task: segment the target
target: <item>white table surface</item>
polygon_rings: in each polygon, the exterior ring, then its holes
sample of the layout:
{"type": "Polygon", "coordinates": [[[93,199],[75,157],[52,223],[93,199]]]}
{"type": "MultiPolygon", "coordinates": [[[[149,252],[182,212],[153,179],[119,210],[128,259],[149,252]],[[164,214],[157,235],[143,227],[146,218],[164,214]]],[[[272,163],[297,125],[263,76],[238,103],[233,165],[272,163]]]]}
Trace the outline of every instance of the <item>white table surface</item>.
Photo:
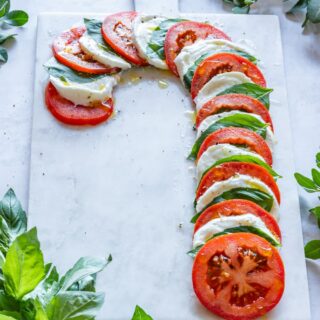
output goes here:
{"type": "MultiPolygon", "coordinates": [[[[132,0],[61,0],[51,1],[35,0],[24,2],[20,0],[14,0],[13,7],[26,10],[30,16],[30,20],[26,27],[17,31],[19,35],[17,41],[9,44],[9,62],[0,68],[0,106],[1,110],[0,139],[0,194],[4,193],[9,186],[13,187],[26,208],[27,207],[30,148],[30,139],[33,96],[34,60],[36,21],[38,12],[50,11],[83,12],[87,11],[96,12],[113,12],[133,9],[132,0]]],[[[267,1],[260,0],[252,12],[263,14],[277,14],[280,19],[284,52],[289,103],[294,143],[295,162],[297,171],[308,174],[310,169],[314,164],[314,156],[320,146],[320,106],[318,101],[320,94],[319,88],[320,54],[320,34],[315,30],[303,33],[301,27],[301,18],[288,18],[283,14],[282,1],[271,0],[267,1]]],[[[300,199],[304,236],[305,241],[316,238],[320,240],[320,233],[313,219],[308,214],[308,209],[318,204],[317,196],[307,194],[300,189],[300,199]]],[[[320,319],[320,306],[318,298],[320,294],[320,262],[307,261],[312,313],[314,319],[320,319]]],[[[180,12],[210,12],[214,13],[227,12],[220,0],[180,0],[180,12]]]]}

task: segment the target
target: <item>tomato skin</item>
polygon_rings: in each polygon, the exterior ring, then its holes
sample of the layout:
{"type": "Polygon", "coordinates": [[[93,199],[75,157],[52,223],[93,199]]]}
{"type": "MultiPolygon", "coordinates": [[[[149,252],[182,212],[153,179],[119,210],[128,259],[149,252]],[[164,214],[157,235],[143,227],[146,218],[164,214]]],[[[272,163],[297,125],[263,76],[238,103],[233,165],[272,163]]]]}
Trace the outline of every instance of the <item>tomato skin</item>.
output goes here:
{"type": "Polygon", "coordinates": [[[227,162],[215,167],[211,168],[202,178],[198,186],[196,193],[196,199],[203,195],[208,188],[218,181],[222,181],[231,178],[237,174],[241,174],[250,176],[258,179],[266,184],[272,191],[277,199],[277,200],[280,205],[280,192],[276,182],[270,173],[264,168],[258,165],[253,163],[239,162],[227,162]]]}
{"type": "Polygon", "coordinates": [[[214,219],[218,218],[222,216],[235,216],[249,213],[261,218],[261,219],[272,233],[274,235],[278,238],[279,242],[281,242],[281,232],[278,224],[274,217],[268,212],[253,202],[251,201],[239,199],[235,199],[231,200],[227,200],[213,205],[207,208],[198,218],[194,227],[194,235],[197,230],[210,221],[214,219]]]}
{"type": "Polygon", "coordinates": [[[46,88],[45,95],[45,101],[47,106],[49,110],[56,119],[66,124],[71,125],[76,125],[80,126],[85,125],[96,125],[105,121],[112,115],[113,111],[113,104],[112,99],[110,99],[99,106],[95,107],[91,107],[77,106],[70,101],[62,97],[51,83],[49,83],[46,88]]]}
{"type": "Polygon", "coordinates": [[[267,164],[272,165],[272,155],[271,151],[269,147],[263,138],[256,133],[250,130],[243,128],[230,127],[226,127],[218,130],[208,135],[205,139],[202,144],[197,155],[197,162],[202,154],[212,145],[224,143],[234,144],[239,145],[246,145],[253,151],[257,153],[262,156],[265,160],[267,164]]]}
{"type": "Polygon", "coordinates": [[[235,233],[216,237],[209,241],[201,248],[194,261],[192,273],[192,279],[194,291],[202,305],[215,314],[227,320],[252,320],[262,316],[274,308],[278,303],[283,295],[285,283],[285,273],[282,260],[277,250],[264,239],[256,235],[248,233],[235,233]],[[231,298],[231,284],[238,283],[240,278],[246,284],[252,284],[257,283],[266,287],[267,291],[264,296],[260,295],[256,300],[244,306],[235,305],[230,302],[231,298]],[[221,252],[226,253],[230,258],[231,264],[236,267],[234,270],[226,269],[225,264],[221,264],[220,279],[229,281],[223,289],[215,291],[208,282],[209,263],[213,256],[221,252]],[[244,267],[237,263],[237,253],[239,249],[250,249],[267,259],[267,265],[269,269],[249,274],[244,267]],[[221,277],[223,273],[231,275],[230,279],[221,277]]]}
{"type": "Polygon", "coordinates": [[[264,77],[262,73],[255,64],[248,60],[238,55],[230,53],[217,53],[219,54],[214,54],[208,57],[201,62],[196,69],[193,76],[191,86],[191,95],[193,100],[196,97],[201,89],[210,79],[219,74],[226,72],[239,72],[243,73],[248,77],[255,83],[263,87],[267,85],[264,77]]]}
{"type": "Polygon", "coordinates": [[[182,21],[172,26],[168,31],[166,35],[164,46],[165,54],[166,58],[166,62],[170,70],[178,77],[178,72],[174,61],[176,57],[184,46],[189,45],[193,43],[199,39],[204,39],[209,36],[214,38],[230,40],[230,39],[225,33],[218,29],[208,24],[192,21],[182,21]]]}
{"type": "Polygon", "coordinates": [[[273,130],[273,125],[271,117],[269,112],[265,106],[258,100],[246,95],[242,94],[227,94],[225,95],[217,96],[205,103],[197,113],[196,118],[196,127],[198,128],[202,121],[207,117],[215,114],[224,109],[231,110],[237,110],[255,114],[259,115],[265,122],[270,124],[271,129],[273,130]]]}
{"type": "Polygon", "coordinates": [[[89,56],[84,53],[80,47],[79,42],[80,37],[85,33],[86,29],[84,26],[78,26],[64,32],[54,39],[52,47],[53,53],[56,59],[61,63],[79,72],[82,72],[94,74],[108,74],[115,73],[121,70],[118,68],[107,67],[100,63],[93,60],[89,56]]]}
{"type": "Polygon", "coordinates": [[[125,59],[134,64],[138,66],[143,66],[148,65],[147,61],[140,57],[137,49],[134,44],[132,40],[132,22],[138,14],[137,12],[133,11],[129,11],[127,12],[122,12],[110,15],[106,17],[103,23],[101,31],[104,39],[113,49],[116,52],[125,59]]]}

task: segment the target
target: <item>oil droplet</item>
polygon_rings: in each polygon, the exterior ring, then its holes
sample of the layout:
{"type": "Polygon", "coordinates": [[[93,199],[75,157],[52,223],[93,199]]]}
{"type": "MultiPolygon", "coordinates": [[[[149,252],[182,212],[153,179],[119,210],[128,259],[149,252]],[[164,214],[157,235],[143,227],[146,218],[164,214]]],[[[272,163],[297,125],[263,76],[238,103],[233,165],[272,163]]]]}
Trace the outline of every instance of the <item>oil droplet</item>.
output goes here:
{"type": "Polygon", "coordinates": [[[141,78],[140,76],[136,75],[132,75],[130,79],[130,82],[134,84],[138,84],[140,82],[141,78]]]}
{"type": "Polygon", "coordinates": [[[158,81],[158,85],[161,89],[165,89],[169,86],[168,82],[167,82],[164,80],[160,80],[158,81]]]}

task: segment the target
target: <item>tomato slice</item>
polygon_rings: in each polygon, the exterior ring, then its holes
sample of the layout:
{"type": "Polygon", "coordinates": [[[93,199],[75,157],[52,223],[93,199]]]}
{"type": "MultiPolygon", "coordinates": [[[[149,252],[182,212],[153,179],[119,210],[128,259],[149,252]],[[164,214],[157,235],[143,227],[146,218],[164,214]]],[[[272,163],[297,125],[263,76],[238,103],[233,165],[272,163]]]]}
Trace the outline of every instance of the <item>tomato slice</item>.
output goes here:
{"type": "Polygon", "coordinates": [[[256,65],[251,62],[243,57],[235,54],[229,53],[219,53],[210,56],[203,60],[198,66],[195,71],[192,79],[191,88],[191,95],[193,100],[201,89],[210,79],[219,74],[229,72],[242,72],[248,77],[255,83],[265,88],[266,84],[265,79],[263,75],[256,65]]]}
{"type": "Polygon", "coordinates": [[[95,107],[91,107],[77,106],[72,102],[62,97],[51,83],[49,83],[46,88],[45,97],[46,104],[49,110],[53,115],[56,119],[66,124],[73,125],[96,125],[107,120],[111,116],[113,112],[113,105],[112,98],[106,101],[95,107]]]}
{"type": "Polygon", "coordinates": [[[63,64],[79,72],[82,72],[94,74],[105,74],[115,73],[121,70],[118,68],[107,67],[97,61],[93,60],[91,56],[84,53],[80,47],[79,40],[86,30],[85,26],[79,26],[71,29],[64,32],[54,40],[52,48],[53,49],[53,53],[56,59],[63,64]]]}
{"type": "Polygon", "coordinates": [[[213,205],[207,208],[199,217],[196,222],[194,229],[194,235],[197,230],[212,220],[218,218],[222,216],[236,216],[250,213],[260,218],[271,232],[281,243],[281,232],[278,224],[274,217],[268,212],[253,202],[251,201],[239,199],[232,200],[227,200],[213,205]]]}
{"type": "Polygon", "coordinates": [[[180,52],[183,47],[189,45],[193,44],[196,40],[200,39],[204,39],[210,37],[214,38],[230,40],[230,39],[225,33],[218,29],[208,24],[192,21],[184,21],[176,24],[171,27],[168,31],[166,35],[164,46],[166,61],[169,68],[174,74],[178,76],[178,72],[174,61],[176,57],[180,52]]]}
{"type": "Polygon", "coordinates": [[[102,35],[105,40],[117,53],[130,62],[138,66],[148,65],[148,63],[143,59],[139,56],[138,51],[132,40],[132,22],[138,13],[134,11],[130,11],[128,12],[122,12],[107,16],[104,21],[102,27],[102,35]]]}
{"type": "Polygon", "coordinates": [[[278,251],[267,241],[261,237],[248,233],[236,233],[216,237],[209,241],[201,248],[194,261],[192,276],[193,285],[195,293],[203,306],[215,314],[227,320],[248,320],[255,319],[265,314],[276,306],[284,293],[285,273],[283,263],[278,251]]]}
{"type": "Polygon", "coordinates": [[[266,107],[258,100],[253,98],[253,97],[242,94],[227,94],[225,95],[217,96],[205,103],[197,113],[196,118],[196,127],[199,127],[200,123],[208,116],[213,115],[217,113],[226,111],[237,110],[255,114],[259,115],[265,122],[270,124],[271,129],[273,130],[273,126],[270,114],[266,107]]]}
{"type": "Polygon", "coordinates": [[[243,128],[230,127],[226,127],[218,130],[208,135],[201,145],[201,146],[197,155],[197,162],[202,154],[212,145],[226,143],[248,147],[251,151],[255,152],[260,155],[264,158],[267,164],[272,165],[272,155],[271,151],[269,147],[263,138],[256,133],[250,130],[243,128]]]}
{"type": "Polygon", "coordinates": [[[200,182],[197,188],[196,195],[196,199],[197,199],[204,194],[206,190],[216,182],[226,180],[238,174],[248,175],[249,176],[258,179],[267,185],[272,191],[277,199],[277,200],[280,205],[280,192],[276,182],[271,174],[264,168],[258,165],[253,163],[241,162],[227,162],[212,168],[205,173],[200,182]]]}

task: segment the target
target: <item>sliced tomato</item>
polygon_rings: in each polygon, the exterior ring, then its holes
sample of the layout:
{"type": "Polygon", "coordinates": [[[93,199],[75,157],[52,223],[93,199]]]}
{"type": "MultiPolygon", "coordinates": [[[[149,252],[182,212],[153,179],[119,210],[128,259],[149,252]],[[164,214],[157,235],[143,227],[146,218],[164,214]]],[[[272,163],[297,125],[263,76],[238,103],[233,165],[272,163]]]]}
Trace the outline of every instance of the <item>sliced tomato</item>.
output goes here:
{"type": "Polygon", "coordinates": [[[226,111],[237,110],[255,114],[259,115],[265,122],[270,124],[271,129],[273,130],[273,126],[270,114],[266,107],[258,100],[253,98],[253,97],[242,94],[227,94],[225,95],[217,96],[205,103],[197,113],[196,120],[196,127],[199,127],[200,123],[207,117],[214,114],[226,111]]]}
{"type": "Polygon", "coordinates": [[[260,218],[275,237],[281,242],[281,232],[278,224],[274,217],[268,212],[253,202],[251,201],[239,199],[232,200],[227,200],[213,205],[207,208],[199,217],[196,222],[194,229],[194,234],[200,228],[212,220],[218,218],[222,216],[236,216],[250,213],[260,218]]]}
{"type": "Polygon", "coordinates": [[[218,29],[208,24],[192,21],[182,21],[172,26],[168,31],[166,35],[164,46],[166,61],[169,68],[174,74],[178,76],[178,72],[174,61],[176,57],[180,52],[183,47],[193,44],[196,40],[201,39],[205,39],[209,37],[230,40],[230,39],[225,33],[218,29]]]}
{"type": "Polygon", "coordinates": [[[83,52],[79,44],[79,40],[86,30],[85,26],[79,26],[71,29],[64,32],[54,40],[52,48],[53,49],[53,53],[56,59],[63,64],[79,72],[82,72],[94,74],[105,74],[115,73],[121,70],[118,68],[107,67],[100,63],[92,59],[92,57],[83,52]]]}
{"type": "Polygon", "coordinates": [[[147,62],[139,56],[138,51],[136,47],[133,42],[132,20],[139,14],[133,10],[128,12],[122,12],[107,16],[104,21],[102,27],[102,35],[105,40],[114,50],[116,52],[125,59],[134,64],[138,66],[147,65],[147,62]]]}
{"type": "Polygon", "coordinates": [[[247,147],[252,151],[262,156],[265,160],[267,164],[272,165],[272,154],[270,148],[262,137],[256,133],[250,130],[243,128],[230,127],[226,127],[218,130],[208,135],[201,145],[201,146],[197,155],[197,162],[201,156],[209,147],[213,145],[227,143],[235,145],[239,145],[247,147]]]}
{"type": "Polygon", "coordinates": [[[203,60],[198,66],[195,71],[192,79],[191,88],[191,95],[193,99],[198,95],[198,93],[201,89],[210,79],[219,74],[229,72],[239,72],[243,73],[248,77],[255,83],[265,88],[266,84],[265,78],[257,66],[245,58],[235,54],[229,53],[219,53],[210,56],[203,60]]]}
{"type": "Polygon", "coordinates": [[[211,187],[215,182],[220,181],[226,180],[238,174],[247,175],[251,177],[255,178],[261,181],[267,185],[272,191],[277,199],[277,200],[280,205],[280,192],[276,182],[271,174],[264,168],[258,165],[253,163],[243,162],[227,162],[212,168],[205,173],[200,182],[197,189],[196,194],[196,199],[203,195],[207,189],[211,187]]]}
{"type": "Polygon", "coordinates": [[[55,118],[62,122],[66,124],[73,125],[96,125],[107,120],[111,116],[113,112],[113,105],[112,98],[104,102],[99,105],[94,107],[90,107],[78,106],[72,102],[62,97],[51,83],[49,83],[46,89],[45,96],[46,105],[55,118]]]}
{"type": "Polygon", "coordinates": [[[276,306],[284,293],[285,273],[283,263],[278,251],[267,241],[261,237],[248,233],[236,233],[216,237],[209,241],[201,248],[194,261],[192,273],[192,280],[195,293],[203,306],[215,314],[227,320],[251,320],[260,317],[268,312],[276,306]]]}

